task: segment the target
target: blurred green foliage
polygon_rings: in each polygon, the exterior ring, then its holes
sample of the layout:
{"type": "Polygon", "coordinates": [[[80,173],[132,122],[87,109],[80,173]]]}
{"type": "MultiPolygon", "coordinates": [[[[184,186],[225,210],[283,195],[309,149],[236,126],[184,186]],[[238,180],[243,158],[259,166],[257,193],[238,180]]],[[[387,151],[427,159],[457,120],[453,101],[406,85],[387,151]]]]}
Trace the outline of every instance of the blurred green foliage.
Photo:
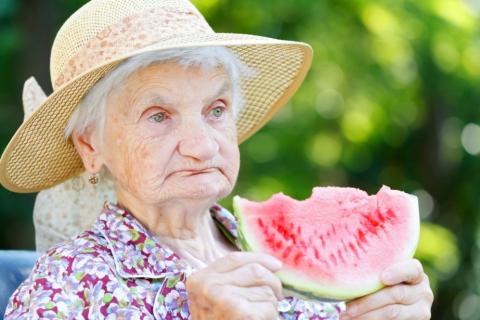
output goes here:
{"type": "MultiPolygon", "coordinates": [[[[477,319],[480,311],[480,228],[478,219],[480,212],[480,89],[480,5],[474,0],[332,0],[193,0],[217,32],[249,33],[308,42],[316,52],[312,68],[303,86],[289,104],[262,130],[241,146],[242,166],[235,193],[259,200],[268,198],[272,193],[281,191],[300,199],[308,197],[314,185],[356,186],[374,194],[383,184],[415,194],[419,197],[423,220],[421,238],[417,253],[429,275],[436,294],[432,319],[477,319]]],[[[0,144],[5,147],[22,118],[21,91],[24,80],[33,74],[45,90],[51,90],[48,73],[48,57],[51,44],[60,24],[85,0],[0,0],[0,144]]],[[[4,248],[33,248],[32,195],[17,195],[2,189],[0,193],[0,245],[4,248]]],[[[221,203],[230,208],[230,197],[221,203]]]]}

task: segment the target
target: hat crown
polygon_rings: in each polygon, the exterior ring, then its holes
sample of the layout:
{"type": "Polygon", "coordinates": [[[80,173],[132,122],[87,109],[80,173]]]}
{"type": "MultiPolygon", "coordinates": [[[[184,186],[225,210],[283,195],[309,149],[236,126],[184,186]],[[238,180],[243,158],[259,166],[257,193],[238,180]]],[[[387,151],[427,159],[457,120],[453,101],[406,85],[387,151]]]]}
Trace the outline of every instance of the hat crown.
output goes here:
{"type": "Polygon", "coordinates": [[[214,32],[196,7],[188,0],[91,0],[70,16],[59,30],[53,44],[51,53],[50,68],[51,79],[54,91],[74,77],[102,62],[107,62],[112,55],[116,56],[127,54],[129,50],[138,49],[166,38],[184,35],[188,32],[214,32]],[[115,47],[115,52],[108,52],[108,48],[103,48],[105,41],[101,42],[103,36],[103,40],[110,40],[111,47],[115,47]],[[99,59],[99,55],[103,55],[104,57],[99,59]]]}

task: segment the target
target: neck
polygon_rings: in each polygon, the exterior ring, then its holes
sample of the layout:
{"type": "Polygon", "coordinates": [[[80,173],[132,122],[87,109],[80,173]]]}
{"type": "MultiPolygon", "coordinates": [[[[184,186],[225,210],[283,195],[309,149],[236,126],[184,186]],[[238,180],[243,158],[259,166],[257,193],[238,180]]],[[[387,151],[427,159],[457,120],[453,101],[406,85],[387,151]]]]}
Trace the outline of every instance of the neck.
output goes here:
{"type": "Polygon", "coordinates": [[[167,246],[179,255],[192,266],[196,268],[202,268],[231,251],[235,250],[232,245],[225,241],[213,222],[209,210],[214,201],[191,201],[187,200],[177,201],[172,201],[159,205],[146,205],[117,192],[117,196],[119,205],[129,210],[131,214],[163,244],[167,246]]]}
{"type": "Polygon", "coordinates": [[[213,200],[191,200],[187,199],[179,201],[170,201],[153,205],[142,203],[127,195],[117,192],[118,204],[126,209],[148,230],[156,237],[179,239],[200,239],[208,233],[211,233],[212,227],[209,209],[213,204],[213,200]]]}

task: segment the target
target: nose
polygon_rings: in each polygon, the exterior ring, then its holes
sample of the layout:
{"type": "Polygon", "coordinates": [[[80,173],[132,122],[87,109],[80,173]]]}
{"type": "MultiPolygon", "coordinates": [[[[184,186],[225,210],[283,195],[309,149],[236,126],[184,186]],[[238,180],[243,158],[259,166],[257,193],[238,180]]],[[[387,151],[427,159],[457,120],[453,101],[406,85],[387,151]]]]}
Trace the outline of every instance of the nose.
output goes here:
{"type": "Polygon", "coordinates": [[[206,161],[212,159],[216,154],[219,150],[219,146],[217,142],[207,130],[203,124],[197,124],[190,123],[184,127],[183,134],[178,146],[179,153],[183,156],[193,158],[200,161],[206,161]]]}

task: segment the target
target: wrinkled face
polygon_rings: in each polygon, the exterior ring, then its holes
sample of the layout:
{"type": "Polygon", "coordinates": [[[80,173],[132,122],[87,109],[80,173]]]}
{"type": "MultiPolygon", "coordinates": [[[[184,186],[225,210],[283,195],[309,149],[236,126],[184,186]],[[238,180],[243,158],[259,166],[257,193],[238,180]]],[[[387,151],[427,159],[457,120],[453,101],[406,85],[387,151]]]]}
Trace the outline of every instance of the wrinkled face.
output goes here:
{"type": "Polygon", "coordinates": [[[122,86],[113,92],[108,98],[105,125],[102,144],[102,156],[105,164],[115,179],[118,195],[127,194],[147,204],[156,204],[167,201],[180,201],[194,198],[214,201],[229,194],[234,186],[239,168],[239,153],[234,115],[232,108],[232,95],[230,79],[222,68],[207,70],[196,67],[185,69],[174,62],[160,64],[154,64],[131,75],[122,86]]]}

